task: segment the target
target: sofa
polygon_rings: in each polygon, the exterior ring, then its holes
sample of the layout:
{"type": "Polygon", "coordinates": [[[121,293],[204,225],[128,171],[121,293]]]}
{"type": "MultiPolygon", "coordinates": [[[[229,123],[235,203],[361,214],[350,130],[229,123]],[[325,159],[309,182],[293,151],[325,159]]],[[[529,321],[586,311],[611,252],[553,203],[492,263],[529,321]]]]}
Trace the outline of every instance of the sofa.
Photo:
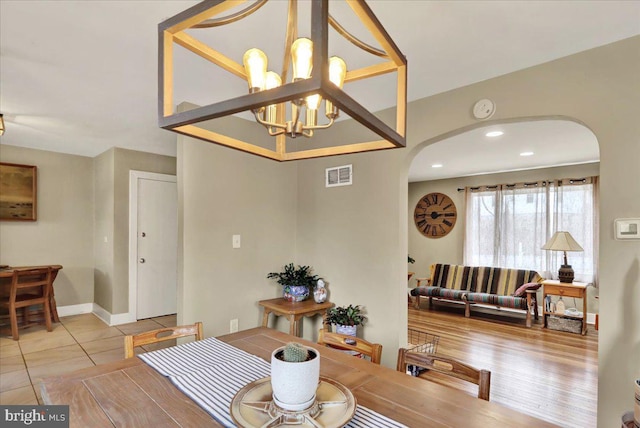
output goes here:
{"type": "Polygon", "coordinates": [[[544,279],[536,271],[511,268],[489,267],[479,267],[445,264],[433,264],[430,269],[431,273],[430,277],[419,279],[417,287],[411,290],[410,294],[414,300],[414,306],[419,310],[421,297],[428,297],[430,307],[432,307],[434,298],[448,301],[463,302],[465,306],[465,316],[470,317],[472,305],[478,304],[526,311],[526,326],[531,327],[531,311],[538,320],[538,311],[536,299],[536,292],[544,279]],[[424,281],[428,282],[426,286],[422,286],[419,282],[424,281]]]}

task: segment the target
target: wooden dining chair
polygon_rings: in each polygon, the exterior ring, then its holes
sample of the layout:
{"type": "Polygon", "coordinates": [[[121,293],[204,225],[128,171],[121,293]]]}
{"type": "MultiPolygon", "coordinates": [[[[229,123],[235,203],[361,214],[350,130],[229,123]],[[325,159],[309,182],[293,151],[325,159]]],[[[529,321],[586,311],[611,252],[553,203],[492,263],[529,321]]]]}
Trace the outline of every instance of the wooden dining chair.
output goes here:
{"type": "Polygon", "coordinates": [[[137,334],[138,335],[129,335],[125,336],[125,358],[130,358],[135,355],[134,350],[135,347],[143,346],[189,336],[195,336],[195,340],[200,340],[204,339],[202,322],[196,322],[194,325],[188,325],[162,328],[137,334]]]}
{"type": "Polygon", "coordinates": [[[325,346],[344,350],[355,351],[369,357],[373,363],[380,364],[382,349],[382,344],[372,343],[365,340],[352,336],[329,332],[323,329],[320,329],[317,343],[325,346]]]}
{"type": "Polygon", "coordinates": [[[16,269],[13,273],[10,291],[8,296],[3,297],[0,301],[0,307],[8,309],[10,319],[11,333],[14,340],[19,340],[19,336],[18,329],[27,327],[44,322],[46,326],[47,331],[52,332],[52,324],[49,300],[51,287],[51,268],[24,269],[16,269]],[[43,312],[43,319],[39,322],[31,322],[30,317],[30,307],[42,304],[43,312]],[[22,322],[19,326],[18,319],[18,309],[22,308],[22,322]]]}
{"type": "Polygon", "coordinates": [[[416,366],[433,372],[440,373],[460,379],[478,385],[478,398],[489,401],[491,372],[487,370],[480,370],[449,357],[433,354],[410,351],[404,348],[400,348],[398,352],[397,370],[406,374],[408,365],[416,366]]]}

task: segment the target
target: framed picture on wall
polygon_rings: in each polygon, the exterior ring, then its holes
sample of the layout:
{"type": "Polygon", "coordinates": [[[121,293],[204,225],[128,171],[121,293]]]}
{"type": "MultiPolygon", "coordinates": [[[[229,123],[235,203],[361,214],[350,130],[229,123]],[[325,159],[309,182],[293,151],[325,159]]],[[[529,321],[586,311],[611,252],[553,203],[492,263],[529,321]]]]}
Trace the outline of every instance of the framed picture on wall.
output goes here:
{"type": "Polygon", "coordinates": [[[0,220],[17,221],[35,221],[37,218],[37,167],[35,166],[6,163],[0,163],[0,220]]]}

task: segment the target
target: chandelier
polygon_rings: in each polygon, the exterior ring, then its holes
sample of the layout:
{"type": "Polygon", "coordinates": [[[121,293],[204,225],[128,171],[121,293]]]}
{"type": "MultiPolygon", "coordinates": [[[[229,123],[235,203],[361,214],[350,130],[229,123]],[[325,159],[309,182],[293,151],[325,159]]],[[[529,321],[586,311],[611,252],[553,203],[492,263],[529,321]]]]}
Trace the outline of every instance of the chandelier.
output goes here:
{"type": "Polygon", "coordinates": [[[346,0],[347,4],[381,48],[369,45],[351,34],[333,18],[329,11],[329,0],[311,0],[310,37],[298,37],[298,0],[289,0],[282,71],[277,73],[269,69],[269,58],[258,46],[245,51],[240,62],[196,38],[193,30],[220,27],[244,19],[259,9],[269,0],[256,0],[241,10],[234,13],[227,12],[244,2],[236,0],[210,0],[202,2],[159,24],[159,124],[162,128],[203,140],[279,161],[284,161],[405,147],[407,61],[364,0],[346,0]],[[174,113],[173,86],[173,53],[174,43],[245,81],[248,88],[247,92],[236,97],[186,111],[174,113]],[[345,84],[383,75],[396,73],[395,127],[390,126],[368,110],[343,90],[345,84]],[[373,141],[348,142],[348,135],[341,135],[341,144],[291,151],[286,144],[299,137],[312,138],[322,130],[333,126],[341,111],[377,136],[373,141]],[[254,120],[263,127],[263,137],[250,141],[226,135],[224,127],[214,128],[197,126],[206,121],[236,114],[245,111],[250,112],[254,120]],[[329,26],[342,37],[363,51],[378,58],[376,63],[348,70],[348,59],[328,55],[329,26]],[[265,146],[264,139],[275,139],[274,148],[265,146]]]}

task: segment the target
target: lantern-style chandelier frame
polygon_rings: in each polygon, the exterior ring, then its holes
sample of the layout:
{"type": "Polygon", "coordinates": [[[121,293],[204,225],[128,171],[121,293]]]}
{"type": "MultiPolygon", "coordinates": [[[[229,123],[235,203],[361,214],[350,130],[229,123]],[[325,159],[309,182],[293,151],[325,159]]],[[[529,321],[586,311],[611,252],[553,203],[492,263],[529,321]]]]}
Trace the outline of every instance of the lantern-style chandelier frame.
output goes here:
{"type": "MultiPolygon", "coordinates": [[[[206,0],[159,24],[158,28],[159,40],[159,101],[158,110],[159,126],[168,130],[275,160],[286,161],[405,147],[407,61],[364,0],[345,0],[382,49],[377,49],[356,38],[330,16],[328,0],[311,0],[311,13],[312,73],[310,77],[286,82],[291,53],[290,48],[297,36],[297,0],[289,0],[287,33],[282,74],[282,85],[264,90],[251,90],[248,94],[183,112],[174,113],[173,86],[173,44],[177,44],[248,82],[247,69],[240,63],[228,57],[185,32],[187,29],[216,27],[240,20],[259,9],[269,0],[256,0],[240,11],[223,17],[218,16],[243,2],[224,0],[206,0]],[[350,42],[367,52],[386,61],[345,72],[344,84],[388,73],[397,73],[396,101],[396,129],[389,126],[347,94],[330,79],[328,48],[329,25],[350,42]],[[340,110],[379,136],[379,140],[288,152],[286,146],[287,136],[312,135],[314,130],[330,126],[340,110]],[[244,111],[252,111],[258,122],[265,126],[265,138],[275,138],[275,151],[210,130],[195,126],[200,122],[232,115],[244,111]],[[304,105],[304,98],[316,94],[326,101],[326,114],[330,124],[318,125],[309,117],[310,112],[307,108],[307,124],[310,119],[315,126],[307,127],[297,122],[296,116],[289,123],[283,119],[286,113],[285,102],[291,102],[293,106],[304,105]],[[269,127],[267,117],[286,125],[279,131],[274,127],[269,127]],[[275,106],[277,113],[272,113],[275,106]]],[[[292,116],[296,113],[297,107],[292,107],[292,116]]]]}

